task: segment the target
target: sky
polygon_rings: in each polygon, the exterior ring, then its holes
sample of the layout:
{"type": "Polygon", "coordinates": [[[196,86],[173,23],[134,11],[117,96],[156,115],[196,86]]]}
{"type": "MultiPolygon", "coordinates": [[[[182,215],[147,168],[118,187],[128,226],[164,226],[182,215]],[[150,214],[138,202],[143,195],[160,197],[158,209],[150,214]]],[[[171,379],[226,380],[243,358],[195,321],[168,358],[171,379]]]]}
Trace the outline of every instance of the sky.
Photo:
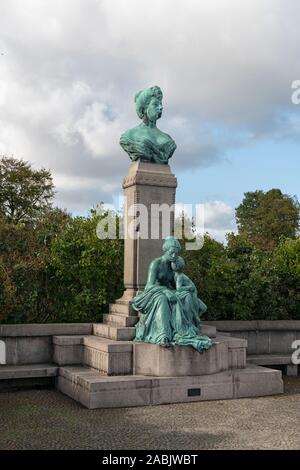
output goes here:
{"type": "Polygon", "coordinates": [[[0,0],[0,155],[10,155],[30,161],[35,168],[44,167],[51,170],[56,188],[55,204],[75,214],[85,214],[100,202],[115,203],[121,192],[121,184],[130,164],[129,156],[119,147],[119,137],[127,129],[139,124],[134,105],[134,95],[140,90],[155,85],[161,86],[164,96],[164,114],[157,124],[161,130],[170,134],[177,143],[177,150],[169,163],[178,180],[177,203],[204,205],[205,229],[219,240],[223,241],[226,232],[235,230],[234,210],[240,203],[246,191],[280,188],[284,193],[300,197],[299,179],[300,169],[300,88],[291,88],[300,78],[300,1],[293,0],[50,0],[0,0]],[[292,101],[292,93],[298,97],[292,101]]]}

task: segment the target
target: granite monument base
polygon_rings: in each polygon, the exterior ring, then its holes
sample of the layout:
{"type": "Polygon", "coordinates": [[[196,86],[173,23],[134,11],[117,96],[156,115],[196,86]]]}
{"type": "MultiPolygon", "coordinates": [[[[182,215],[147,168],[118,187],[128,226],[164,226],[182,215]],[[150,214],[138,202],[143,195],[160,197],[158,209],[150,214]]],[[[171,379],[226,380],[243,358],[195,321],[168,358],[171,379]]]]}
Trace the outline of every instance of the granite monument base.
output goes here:
{"type": "Polygon", "coordinates": [[[243,369],[229,370],[210,375],[173,377],[159,377],[137,375],[108,377],[97,374],[95,370],[84,367],[60,367],[57,382],[57,388],[61,391],[86,407],[91,409],[155,405],[212,400],[231,399],[279,394],[283,392],[283,386],[280,371],[253,365],[248,365],[243,369]]]}
{"type": "Polygon", "coordinates": [[[69,347],[74,343],[78,344],[78,336],[72,341],[66,337],[59,339],[54,338],[54,349],[59,348],[55,354],[59,361],[58,375],[56,385],[58,389],[88,408],[101,408],[154,405],[171,403],[251,397],[278,394],[284,392],[281,371],[246,363],[246,354],[247,340],[216,334],[215,329],[211,328],[214,343],[211,349],[200,353],[189,346],[177,346],[167,349],[155,344],[139,343],[132,341],[115,341],[97,335],[97,328],[94,328],[94,335],[82,336],[81,342],[81,364],[77,364],[79,351],[69,347]],[[72,365],[72,352],[74,352],[74,361],[72,365]]]}
{"type": "Polygon", "coordinates": [[[244,368],[246,365],[246,353],[247,341],[241,339],[216,336],[213,342],[213,346],[209,349],[200,353],[190,346],[175,346],[168,348],[163,348],[159,345],[140,342],[133,342],[133,374],[138,375],[145,375],[169,377],[180,376],[192,376],[214,374],[232,368],[244,368]]]}

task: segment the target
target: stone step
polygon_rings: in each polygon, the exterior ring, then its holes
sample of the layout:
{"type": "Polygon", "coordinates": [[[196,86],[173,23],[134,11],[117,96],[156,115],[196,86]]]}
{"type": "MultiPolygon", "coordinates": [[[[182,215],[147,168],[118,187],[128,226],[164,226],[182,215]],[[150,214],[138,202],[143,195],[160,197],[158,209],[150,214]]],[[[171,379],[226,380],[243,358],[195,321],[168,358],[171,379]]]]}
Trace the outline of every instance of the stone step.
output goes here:
{"type": "Polygon", "coordinates": [[[98,323],[93,325],[93,331],[94,335],[114,340],[119,341],[130,341],[134,339],[135,335],[135,327],[118,327],[113,324],[98,323]]]}
{"type": "Polygon", "coordinates": [[[52,377],[58,375],[58,367],[54,364],[28,364],[24,365],[0,365],[0,380],[17,379],[24,379],[44,377],[52,377]]]}
{"type": "Polygon", "coordinates": [[[228,344],[230,348],[247,348],[247,340],[243,338],[233,337],[227,335],[223,335],[223,333],[221,333],[217,332],[216,339],[218,341],[224,341],[228,344]]]}
{"type": "Polygon", "coordinates": [[[52,340],[53,346],[53,359],[56,364],[61,365],[68,365],[81,364],[83,359],[83,338],[88,335],[61,335],[57,336],[53,336],[52,340]]]}
{"type": "Polygon", "coordinates": [[[127,303],[123,302],[119,302],[117,301],[116,303],[112,304],[109,305],[109,313],[121,314],[126,315],[131,315],[133,311],[132,307],[131,306],[127,301],[127,303]]]}
{"type": "Polygon", "coordinates": [[[132,343],[130,342],[115,341],[105,338],[91,335],[83,338],[83,364],[108,375],[124,375],[132,373],[132,365],[133,361],[132,356],[132,343]]]}
{"type": "Polygon", "coordinates": [[[103,317],[103,323],[106,324],[110,324],[114,326],[128,327],[132,327],[133,326],[137,323],[139,317],[135,316],[126,316],[122,314],[118,314],[114,313],[115,314],[104,314],[103,317]]]}
{"type": "Polygon", "coordinates": [[[173,403],[252,397],[279,394],[283,393],[283,385],[280,371],[265,368],[249,364],[247,368],[235,371],[231,370],[220,372],[215,374],[198,376],[166,377],[157,377],[137,375],[112,377],[102,375],[91,369],[84,367],[60,367],[57,388],[61,391],[90,409],[137,406],[155,405],[173,403]]]}
{"type": "Polygon", "coordinates": [[[106,352],[111,353],[132,352],[133,347],[132,342],[126,341],[119,341],[113,340],[95,335],[90,335],[84,337],[82,341],[84,346],[88,346],[106,352]]]}
{"type": "Polygon", "coordinates": [[[228,360],[229,368],[235,369],[246,368],[246,360],[247,340],[240,338],[233,337],[217,333],[215,341],[225,342],[228,346],[228,360]]]}
{"type": "Polygon", "coordinates": [[[61,367],[56,385],[59,390],[90,409],[135,406],[142,406],[150,404],[150,386],[151,382],[148,378],[129,376],[111,377],[102,375],[91,369],[84,367],[61,367]]]}

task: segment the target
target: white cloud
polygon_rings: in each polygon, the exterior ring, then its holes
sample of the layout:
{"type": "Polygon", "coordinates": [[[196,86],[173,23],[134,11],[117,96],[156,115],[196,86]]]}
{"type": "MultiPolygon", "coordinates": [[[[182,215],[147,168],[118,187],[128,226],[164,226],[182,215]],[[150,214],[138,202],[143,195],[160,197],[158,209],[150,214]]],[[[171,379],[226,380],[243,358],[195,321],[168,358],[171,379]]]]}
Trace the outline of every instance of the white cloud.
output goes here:
{"type": "Polygon", "coordinates": [[[207,202],[203,204],[204,212],[204,222],[206,230],[221,230],[225,229],[229,230],[234,228],[235,218],[234,209],[230,206],[221,201],[213,201],[211,202],[207,202]]]}
{"type": "Polygon", "coordinates": [[[183,211],[186,217],[191,220],[193,217],[194,223],[196,224],[195,231],[200,234],[209,233],[211,236],[219,241],[224,242],[226,233],[231,232],[236,232],[235,213],[234,208],[222,201],[216,200],[214,201],[210,201],[200,204],[194,205],[190,204],[176,204],[175,209],[175,216],[180,217],[183,211]]]}
{"type": "Polygon", "coordinates": [[[225,203],[221,201],[211,201],[203,204],[204,208],[204,228],[205,232],[208,232],[210,236],[221,242],[226,242],[226,234],[230,232],[237,232],[235,220],[235,212],[233,208],[225,203]]]}
{"type": "Polygon", "coordinates": [[[81,137],[88,152],[93,156],[105,159],[114,153],[117,154],[119,149],[118,144],[118,139],[122,131],[120,121],[109,117],[109,110],[106,104],[95,102],[88,106],[82,115],[75,124],[74,128],[81,137]]]}
{"type": "MultiPolygon", "coordinates": [[[[122,131],[138,123],[134,108],[133,96],[139,89],[156,84],[163,88],[165,111],[159,127],[173,136],[179,146],[171,162],[177,172],[185,168],[215,164],[231,149],[265,137],[299,139],[299,108],[291,104],[291,82],[299,78],[299,24],[300,4],[295,0],[208,0],[183,2],[179,0],[78,0],[1,0],[0,9],[0,110],[0,151],[28,159],[36,165],[44,165],[69,183],[60,188],[58,200],[63,205],[70,203],[70,198],[63,195],[71,191],[74,205],[93,204],[98,192],[93,180],[99,177],[99,189],[119,186],[130,161],[117,142],[122,131]],[[90,191],[84,196],[77,181],[82,177],[84,181],[90,180],[90,191]]],[[[109,198],[108,190],[100,194],[109,198]]]]}

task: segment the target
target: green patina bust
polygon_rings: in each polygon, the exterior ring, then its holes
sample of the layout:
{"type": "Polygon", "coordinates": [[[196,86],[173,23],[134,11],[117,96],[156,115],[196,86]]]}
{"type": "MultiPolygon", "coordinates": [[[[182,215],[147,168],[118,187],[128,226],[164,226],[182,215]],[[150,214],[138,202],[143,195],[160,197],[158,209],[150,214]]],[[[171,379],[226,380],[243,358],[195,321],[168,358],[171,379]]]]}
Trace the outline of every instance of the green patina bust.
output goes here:
{"type": "Polygon", "coordinates": [[[163,95],[161,90],[158,85],[138,92],[135,96],[135,101],[137,114],[142,121],[141,124],[123,133],[120,139],[120,144],[132,161],[141,161],[151,163],[168,164],[168,161],[172,156],[176,148],[176,143],[170,136],[156,127],[156,123],[162,114],[162,99],[163,95]]]}

